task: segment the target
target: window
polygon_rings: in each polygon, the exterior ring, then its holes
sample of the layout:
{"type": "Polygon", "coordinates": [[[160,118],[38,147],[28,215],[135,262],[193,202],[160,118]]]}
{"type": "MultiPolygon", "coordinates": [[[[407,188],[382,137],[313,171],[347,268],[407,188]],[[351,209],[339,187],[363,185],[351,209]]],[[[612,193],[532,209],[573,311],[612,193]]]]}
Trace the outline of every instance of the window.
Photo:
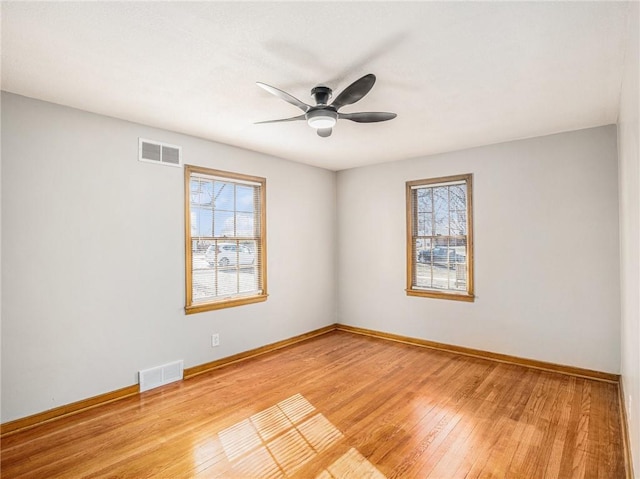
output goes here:
{"type": "Polygon", "coordinates": [[[186,247],[186,305],[185,310],[187,314],[247,304],[266,300],[266,235],[265,214],[266,182],[264,178],[249,176],[187,165],[185,169],[185,225],[186,247]]]}
{"type": "Polygon", "coordinates": [[[473,283],[472,199],[472,174],[406,182],[407,213],[407,295],[418,296],[469,301],[474,300],[473,283]]]}

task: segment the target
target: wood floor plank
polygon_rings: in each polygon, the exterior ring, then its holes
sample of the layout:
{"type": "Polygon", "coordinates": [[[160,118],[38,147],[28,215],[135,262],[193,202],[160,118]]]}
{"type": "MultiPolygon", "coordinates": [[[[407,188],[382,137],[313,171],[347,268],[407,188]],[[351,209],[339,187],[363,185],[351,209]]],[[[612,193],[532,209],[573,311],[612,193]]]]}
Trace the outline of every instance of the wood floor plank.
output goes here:
{"type": "Polygon", "coordinates": [[[616,385],[349,333],[336,331],[169,385],[5,437],[0,445],[2,478],[79,478],[86,477],[155,478],[339,478],[343,477],[476,479],[481,478],[624,478],[624,468],[616,385]]]}

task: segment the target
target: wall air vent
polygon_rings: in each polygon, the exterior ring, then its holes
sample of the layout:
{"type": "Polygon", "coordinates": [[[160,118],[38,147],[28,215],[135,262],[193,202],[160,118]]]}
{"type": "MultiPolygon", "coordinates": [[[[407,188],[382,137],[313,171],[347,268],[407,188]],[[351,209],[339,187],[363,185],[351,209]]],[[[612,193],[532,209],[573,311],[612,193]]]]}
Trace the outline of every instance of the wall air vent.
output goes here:
{"type": "Polygon", "coordinates": [[[183,378],[183,361],[182,360],[160,366],[139,371],[139,376],[140,392],[141,392],[180,380],[183,378]]]}
{"type": "Polygon", "coordinates": [[[182,162],[181,147],[146,139],[139,138],[139,161],[159,164],[171,166],[182,167],[182,162]]]}

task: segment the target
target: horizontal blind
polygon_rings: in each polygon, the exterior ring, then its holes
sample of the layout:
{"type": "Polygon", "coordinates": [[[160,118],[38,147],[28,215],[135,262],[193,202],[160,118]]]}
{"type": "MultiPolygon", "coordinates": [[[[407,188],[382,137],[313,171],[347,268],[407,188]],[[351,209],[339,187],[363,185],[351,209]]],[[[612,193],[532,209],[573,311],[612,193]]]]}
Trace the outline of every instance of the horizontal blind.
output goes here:
{"type": "Polygon", "coordinates": [[[190,245],[191,264],[188,272],[191,276],[190,297],[192,305],[216,303],[265,294],[264,281],[265,250],[264,246],[263,203],[265,183],[250,177],[243,179],[236,173],[227,177],[215,169],[209,174],[200,170],[190,172],[188,182],[188,241],[190,245]]]}

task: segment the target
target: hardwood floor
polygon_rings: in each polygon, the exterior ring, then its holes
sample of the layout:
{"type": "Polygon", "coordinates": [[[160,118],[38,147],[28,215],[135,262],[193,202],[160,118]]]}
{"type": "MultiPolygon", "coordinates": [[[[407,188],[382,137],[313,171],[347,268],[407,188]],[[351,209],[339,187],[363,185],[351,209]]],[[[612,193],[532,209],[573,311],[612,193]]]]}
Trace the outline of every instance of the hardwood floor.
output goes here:
{"type": "Polygon", "coordinates": [[[9,436],[1,441],[1,470],[3,478],[149,477],[166,478],[209,477],[221,478],[278,477],[309,478],[548,478],[625,478],[616,384],[574,377],[335,331],[274,352],[9,436]]]}

